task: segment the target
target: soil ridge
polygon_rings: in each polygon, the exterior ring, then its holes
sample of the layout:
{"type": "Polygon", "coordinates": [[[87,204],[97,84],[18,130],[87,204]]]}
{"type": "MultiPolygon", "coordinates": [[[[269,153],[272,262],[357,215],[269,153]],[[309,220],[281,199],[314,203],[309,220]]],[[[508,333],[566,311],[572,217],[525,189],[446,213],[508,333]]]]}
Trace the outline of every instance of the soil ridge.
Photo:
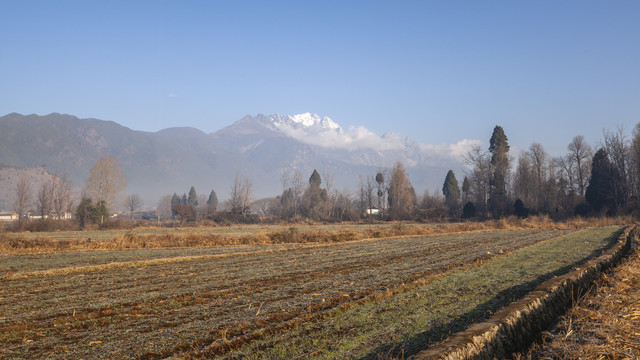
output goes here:
{"type": "Polygon", "coordinates": [[[486,321],[472,325],[464,331],[455,334],[436,346],[422,351],[411,358],[413,360],[425,360],[429,359],[448,360],[510,358],[515,353],[523,350],[533,342],[539,334],[563,314],[576,298],[587,290],[601,272],[617,264],[630,251],[632,239],[638,231],[636,226],[627,226],[614,245],[607,249],[599,256],[590,260],[566,274],[555,277],[543,283],[522,299],[503,308],[486,321]]]}

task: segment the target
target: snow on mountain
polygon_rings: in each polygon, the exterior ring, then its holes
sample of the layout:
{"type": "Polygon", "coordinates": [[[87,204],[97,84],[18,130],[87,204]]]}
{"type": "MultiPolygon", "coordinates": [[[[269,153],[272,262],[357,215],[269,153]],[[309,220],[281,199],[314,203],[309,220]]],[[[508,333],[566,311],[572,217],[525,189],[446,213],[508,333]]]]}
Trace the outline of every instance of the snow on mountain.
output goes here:
{"type": "Polygon", "coordinates": [[[422,158],[435,156],[449,158],[460,158],[470,150],[472,146],[480,144],[480,141],[464,139],[454,144],[420,144],[408,137],[404,137],[389,130],[380,136],[362,126],[350,127],[346,131],[329,117],[322,117],[316,114],[306,113],[291,116],[275,114],[266,116],[260,114],[255,118],[269,129],[277,131],[306,144],[335,149],[342,149],[351,151],[362,150],[373,150],[383,157],[406,161],[410,164],[416,164],[421,161],[416,158],[422,158]]]}

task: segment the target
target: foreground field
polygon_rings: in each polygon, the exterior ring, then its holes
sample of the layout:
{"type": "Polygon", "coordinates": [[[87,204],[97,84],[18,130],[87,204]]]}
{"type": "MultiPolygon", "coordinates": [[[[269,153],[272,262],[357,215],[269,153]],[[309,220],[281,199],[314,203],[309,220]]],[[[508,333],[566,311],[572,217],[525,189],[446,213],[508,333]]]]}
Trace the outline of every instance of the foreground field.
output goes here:
{"type": "Polygon", "coordinates": [[[42,254],[6,255],[0,257],[0,268],[6,269],[0,287],[0,356],[10,358],[111,358],[218,357],[294,358],[298,357],[349,358],[376,357],[379,353],[413,352],[474,321],[481,319],[545,279],[572,266],[610,243],[620,228],[606,228],[574,232],[553,230],[488,231],[413,238],[364,240],[330,244],[293,244],[207,248],[65,252],[42,254]]]}

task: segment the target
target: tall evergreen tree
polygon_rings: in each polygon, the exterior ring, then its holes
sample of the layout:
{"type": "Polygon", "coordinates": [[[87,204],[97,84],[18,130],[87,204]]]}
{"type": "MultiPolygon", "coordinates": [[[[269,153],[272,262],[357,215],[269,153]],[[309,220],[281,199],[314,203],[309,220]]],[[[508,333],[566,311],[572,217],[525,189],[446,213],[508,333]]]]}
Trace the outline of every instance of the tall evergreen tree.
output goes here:
{"type": "Polygon", "coordinates": [[[211,192],[208,198],[207,202],[207,206],[208,216],[209,216],[213,215],[216,211],[217,210],[218,200],[217,195],[214,190],[211,190],[211,192]]]}
{"type": "Polygon", "coordinates": [[[309,186],[305,191],[303,195],[304,205],[303,212],[309,217],[319,220],[327,217],[329,212],[325,205],[328,198],[326,189],[322,189],[320,186],[322,182],[320,174],[315,169],[309,179],[309,186]]]}
{"type": "Polygon", "coordinates": [[[463,213],[462,217],[466,219],[472,218],[476,216],[476,208],[473,203],[469,201],[470,202],[467,202],[463,208],[463,213]]]}
{"type": "Polygon", "coordinates": [[[317,188],[320,188],[321,182],[321,177],[315,168],[309,180],[309,186],[317,188]]]}
{"type": "Polygon", "coordinates": [[[197,194],[195,189],[192,185],[188,194],[188,204],[194,207],[195,207],[198,205],[197,194]]]}
{"type": "Polygon", "coordinates": [[[592,161],[591,178],[587,187],[585,195],[585,199],[596,211],[600,211],[606,208],[611,212],[615,212],[621,200],[616,185],[621,177],[619,172],[615,166],[611,163],[605,150],[600,148],[594,156],[592,161]]]}
{"type": "Polygon", "coordinates": [[[457,212],[459,207],[460,195],[460,191],[459,187],[458,182],[453,171],[449,170],[446,176],[443,186],[442,191],[445,198],[445,203],[449,208],[450,213],[453,214],[457,212]]]}
{"type": "Polygon", "coordinates": [[[377,186],[378,205],[379,211],[383,211],[383,203],[384,203],[383,199],[384,195],[384,186],[385,178],[383,173],[379,171],[376,175],[375,179],[377,186]]]}
{"type": "Polygon", "coordinates": [[[172,216],[174,219],[177,215],[177,211],[176,213],[175,208],[176,205],[181,203],[181,200],[179,196],[175,193],[174,193],[171,199],[171,210],[172,216]]]}
{"type": "Polygon", "coordinates": [[[490,141],[489,151],[491,155],[491,164],[493,168],[493,175],[491,180],[491,184],[489,200],[491,210],[496,216],[504,213],[507,208],[506,200],[507,190],[507,178],[509,166],[509,159],[508,152],[510,148],[507,137],[504,132],[502,126],[495,126],[490,141]]]}
{"type": "Polygon", "coordinates": [[[462,187],[462,191],[463,203],[465,203],[467,202],[472,189],[471,184],[471,182],[467,176],[465,176],[463,180],[462,187]]]}

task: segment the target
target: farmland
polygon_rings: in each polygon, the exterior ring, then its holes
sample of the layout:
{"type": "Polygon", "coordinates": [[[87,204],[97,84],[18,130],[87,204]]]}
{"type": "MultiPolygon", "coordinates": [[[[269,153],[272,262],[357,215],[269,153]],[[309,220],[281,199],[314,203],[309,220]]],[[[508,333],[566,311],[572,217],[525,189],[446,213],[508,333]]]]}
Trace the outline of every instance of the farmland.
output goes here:
{"type": "Polygon", "coordinates": [[[545,332],[538,343],[533,346],[528,352],[520,355],[520,359],[556,359],[569,358],[592,359],[640,359],[640,298],[640,253],[636,245],[626,259],[622,260],[620,265],[601,274],[590,291],[584,294],[560,320],[551,332],[545,332]]]}
{"type": "Polygon", "coordinates": [[[379,354],[412,353],[473,322],[484,318],[501,306],[524,294],[540,282],[571,267],[610,244],[620,227],[585,230],[540,230],[534,229],[466,231],[425,236],[385,237],[337,242],[319,242],[146,249],[62,251],[34,253],[9,253],[0,256],[0,357],[15,358],[202,358],[206,357],[293,358],[304,356],[308,358],[374,358],[379,354]]]}

